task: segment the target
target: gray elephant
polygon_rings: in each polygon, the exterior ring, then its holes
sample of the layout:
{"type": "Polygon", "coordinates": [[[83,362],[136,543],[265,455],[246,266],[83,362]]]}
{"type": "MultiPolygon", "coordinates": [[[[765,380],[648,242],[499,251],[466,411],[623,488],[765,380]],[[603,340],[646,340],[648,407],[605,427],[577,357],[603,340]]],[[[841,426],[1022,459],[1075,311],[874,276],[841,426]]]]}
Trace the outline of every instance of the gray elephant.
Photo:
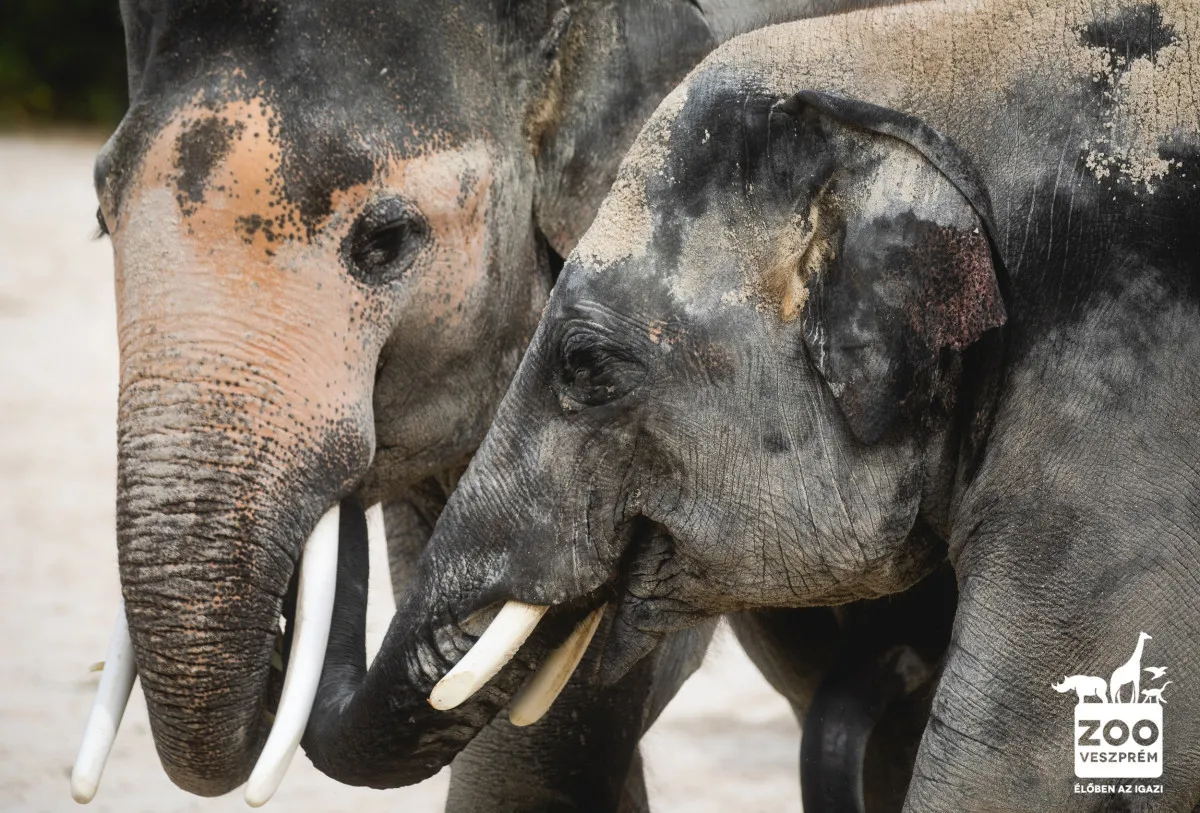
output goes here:
{"type": "Polygon", "coordinates": [[[952,635],[903,807],[913,813],[980,811],[1191,810],[1200,798],[1200,687],[1181,680],[1164,735],[1160,794],[1074,793],[1073,705],[1048,687],[1056,680],[1123,657],[1141,629],[1184,675],[1199,668],[1200,589],[1194,577],[1200,557],[1200,216],[1200,54],[1193,39],[1200,17],[1190,1],[985,2],[912,4],[765,29],[723,45],[663,102],[628,154],[595,222],[571,255],[493,426],[444,511],[376,662],[365,670],[360,637],[364,562],[359,541],[343,537],[334,635],[305,745],[317,765],[345,781],[388,786],[429,772],[505,704],[551,701],[568,650],[587,644],[597,607],[613,608],[595,643],[598,680],[611,683],[668,634],[723,612],[836,604],[903,591],[949,559],[960,590],[952,635]]]}
{"type": "MultiPolygon", "coordinates": [[[[561,261],[590,221],[611,182],[620,155],[662,97],[719,41],[765,15],[799,16],[842,8],[855,2],[585,1],[397,0],[363,3],[128,2],[123,2],[132,106],[95,164],[101,228],[111,234],[116,264],[121,363],[117,521],[121,578],[129,633],[158,751],[167,772],[181,788],[208,796],[244,782],[265,740],[284,675],[270,667],[276,649],[286,663],[294,634],[276,635],[280,614],[292,615],[301,547],[329,506],[350,495],[363,504],[385,501],[398,592],[460,472],[477,447],[528,343],[561,261]]],[[[450,807],[472,810],[570,804],[606,809],[645,805],[635,742],[702,655],[705,635],[683,634],[616,687],[572,693],[538,730],[519,738],[505,721],[492,726],[455,765],[450,807]]],[[[95,792],[96,759],[76,793],[95,792]]]]}

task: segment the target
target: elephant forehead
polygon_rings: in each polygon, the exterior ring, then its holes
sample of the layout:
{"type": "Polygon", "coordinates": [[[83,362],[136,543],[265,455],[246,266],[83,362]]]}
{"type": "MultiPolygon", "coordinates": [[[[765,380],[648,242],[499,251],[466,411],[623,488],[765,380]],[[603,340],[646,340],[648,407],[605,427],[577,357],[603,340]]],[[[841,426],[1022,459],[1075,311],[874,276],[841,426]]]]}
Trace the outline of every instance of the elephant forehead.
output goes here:
{"type": "Polygon", "coordinates": [[[613,185],[592,224],[575,249],[574,256],[583,265],[594,271],[598,271],[627,259],[645,256],[652,238],[653,222],[650,202],[647,198],[647,182],[652,177],[667,172],[673,126],[687,103],[688,89],[685,83],[668,95],[647,123],[623,160],[613,185]]]}
{"type": "Polygon", "coordinates": [[[465,189],[491,173],[488,153],[479,142],[454,146],[430,133],[423,150],[403,157],[372,146],[372,136],[332,124],[326,131],[310,133],[304,146],[284,136],[278,112],[262,96],[213,104],[198,97],[179,108],[159,131],[139,164],[131,189],[121,185],[122,201],[114,200],[108,184],[101,199],[116,215],[114,224],[119,230],[127,200],[148,187],[166,186],[173,191],[178,215],[196,235],[202,230],[236,233],[245,243],[266,250],[282,240],[316,241],[349,227],[344,218],[389,183],[418,206],[445,210],[444,201],[461,201],[465,189]]]}
{"type": "Polygon", "coordinates": [[[347,273],[344,246],[359,213],[381,197],[402,196],[425,217],[431,238],[410,272],[409,301],[427,301],[432,310],[453,310],[486,272],[487,214],[494,194],[494,168],[488,148],[477,142],[405,157],[387,156],[370,162],[369,172],[326,170],[329,192],[323,217],[314,221],[280,175],[288,147],[279,137],[271,108],[259,99],[212,108],[197,106],[180,110],[148,150],[113,222],[120,326],[124,340],[165,329],[182,342],[234,341],[249,345],[265,335],[273,337],[261,352],[278,355],[300,348],[305,358],[342,359],[355,368],[365,367],[391,329],[397,295],[359,283],[347,273]]]}

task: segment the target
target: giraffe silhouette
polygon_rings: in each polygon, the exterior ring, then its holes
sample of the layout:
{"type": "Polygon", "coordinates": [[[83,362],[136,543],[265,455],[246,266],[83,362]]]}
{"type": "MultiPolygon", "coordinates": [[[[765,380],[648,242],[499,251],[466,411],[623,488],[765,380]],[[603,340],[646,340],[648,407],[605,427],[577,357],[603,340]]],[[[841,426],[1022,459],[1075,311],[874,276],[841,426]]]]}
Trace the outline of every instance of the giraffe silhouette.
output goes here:
{"type": "Polygon", "coordinates": [[[1132,696],[1128,702],[1133,703],[1139,702],[1140,690],[1141,660],[1145,642],[1151,640],[1151,636],[1143,631],[1139,633],[1139,638],[1133,654],[1130,659],[1119,667],[1113,672],[1109,682],[1109,695],[1111,703],[1120,703],[1122,691],[1125,686],[1132,684],[1132,696]]]}

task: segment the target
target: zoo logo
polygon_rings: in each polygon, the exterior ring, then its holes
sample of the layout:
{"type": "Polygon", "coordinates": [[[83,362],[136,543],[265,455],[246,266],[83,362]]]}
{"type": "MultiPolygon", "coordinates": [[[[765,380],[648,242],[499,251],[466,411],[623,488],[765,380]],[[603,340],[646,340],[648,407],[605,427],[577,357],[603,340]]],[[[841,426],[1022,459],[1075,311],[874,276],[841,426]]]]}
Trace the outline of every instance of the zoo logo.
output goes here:
{"type": "Polygon", "coordinates": [[[1077,778],[1160,778],[1163,770],[1163,724],[1162,719],[1163,691],[1173,681],[1169,680],[1144,689],[1143,674],[1151,676],[1144,683],[1156,683],[1164,677],[1167,667],[1141,666],[1145,643],[1153,639],[1148,633],[1141,632],[1132,656],[1112,673],[1110,679],[1086,675],[1071,675],[1050,687],[1061,693],[1074,691],[1079,699],[1075,708],[1075,774],[1077,778]]]}

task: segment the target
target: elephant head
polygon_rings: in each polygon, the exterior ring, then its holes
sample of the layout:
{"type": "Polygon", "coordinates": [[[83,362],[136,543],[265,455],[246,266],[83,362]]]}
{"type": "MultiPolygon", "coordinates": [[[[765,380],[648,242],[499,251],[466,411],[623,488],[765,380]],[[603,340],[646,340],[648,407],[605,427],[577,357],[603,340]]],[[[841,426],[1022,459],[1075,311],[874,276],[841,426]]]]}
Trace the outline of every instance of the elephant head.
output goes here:
{"type": "Polygon", "coordinates": [[[120,573],[129,631],[159,756],[175,784],[202,795],[222,794],[245,780],[265,739],[282,680],[271,664],[285,598],[294,592],[302,544],[326,511],[352,492],[367,501],[466,461],[479,443],[536,325],[557,265],[586,226],[612,180],[621,151],[662,97],[716,42],[697,5],[681,0],[560,3],[556,0],[392,0],[360,3],[131,0],[123,1],[132,105],[95,164],[101,224],[114,248],[121,365],[117,513],[120,573]]]}
{"type": "MultiPolygon", "coordinates": [[[[492,427],[434,530],[412,593],[368,673],[360,644],[348,631],[361,627],[361,566],[344,560],[336,617],[340,631],[331,647],[305,746],[319,767],[346,781],[388,786],[434,770],[450,741],[507,702],[568,626],[606,603],[615,608],[602,636],[599,678],[614,681],[668,633],[720,613],[755,608],[832,604],[904,590],[944,559],[948,507],[956,482],[969,473],[978,414],[985,413],[1005,313],[991,240],[988,198],[956,147],[916,119],[874,106],[809,91],[782,101],[715,67],[699,71],[666,99],[636,141],[594,223],[568,259],[533,341],[492,427]],[[472,614],[506,600],[502,614],[537,606],[557,628],[531,638],[492,683],[452,711],[430,711],[424,698],[441,705],[464,667],[437,681],[459,659],[481,675],[474,653],[496,646],[492,626],[472,651],[472,614]]],[[[500,647],[511,656],[526,630],[500,647]]],[[[585,629],[565,646],[587,640],[585,629]]]]}

